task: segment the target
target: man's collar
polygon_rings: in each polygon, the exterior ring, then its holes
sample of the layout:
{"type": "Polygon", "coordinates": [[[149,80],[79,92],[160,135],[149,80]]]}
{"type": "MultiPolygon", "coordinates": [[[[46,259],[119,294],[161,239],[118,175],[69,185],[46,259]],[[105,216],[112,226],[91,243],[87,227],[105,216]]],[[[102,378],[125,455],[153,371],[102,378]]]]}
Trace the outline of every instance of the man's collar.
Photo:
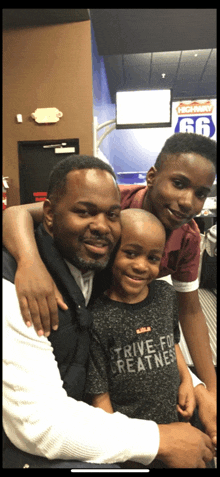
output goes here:
{"type": "Polygon", "coordinates": [[[70,270],[71,273],[74,277],[81,278],[84,280],[89,278],[93,278],[94,276],[94,271],[90,270],[85,273],[82,274],[82,272],[72,264],[68,261],[65,259],[64,258],[65,262],[70,270]]]}

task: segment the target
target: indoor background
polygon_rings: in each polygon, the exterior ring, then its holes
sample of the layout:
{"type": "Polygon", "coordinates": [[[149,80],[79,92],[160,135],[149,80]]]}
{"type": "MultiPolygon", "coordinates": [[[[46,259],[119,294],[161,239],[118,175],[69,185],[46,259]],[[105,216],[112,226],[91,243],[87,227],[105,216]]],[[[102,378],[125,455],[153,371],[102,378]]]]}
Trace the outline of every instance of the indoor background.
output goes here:
{"type": "MultiPolygon", "coordinates": [[[[115,101],[116,91],[172,88],[173,102],[204,100],[215,102],[213,116],[205,119],[215,123],[216,105],[216,9],[208,9],[3,9],[3,176],[8,178],[7,206],[44,199],[49,170],[54,162],[65,156],[65,147],[81,154],[95,154],[112,165],[120,181],[121,174],[147,170],[152,166],[166,139],[174,132],[172,128],[138,129],[113,129],[100,144],[99,148],[94,147],[94,123],[101,124],[115,119],[116,111],[115,101]],[[57,108],[63,116],[55,123],[37,123],[31,115],[39,108],[57,108]],[[25,186],[37,190],[26,195],[25,186]],[[30,176],[22,176],[23,172],[27,173],[30,166],[30,176]],[[37,186],[33,185],[38,178],[37,186]]],[[[216,366],[216,297],[211,291],[199,288],[199,296],[208,324],[213,360],[216,366]]],[[[182,338],[182,349],[188,365],[193,363],[182,338]]],[[[216,221],[216,210],[208,212],[211,222],[206,223],[206,229],[216,221]]],[[[95,138],[100,139],[104,131],[100,130],[95,138]]],[[[212,138],[216,138],[215,125],[212,138]]]]}
{"type": "MultiPolygon", "coordinates": [[[[115,118],[115,90],[172,88],[173,101],[216,98],[216,9],[210,9],[3,9],[3,176],[8,177],[7,206],[20,204],[20,194],[18,145],[24,142],[45,141],[49,144],[66,139],[78,139],[80,154],[93,154],[93,120],[95,116],[99,124],[115,118]],[[51,124],[37,124],[31,116],[36,109],[55,107],[64,114],[58,122],[51,124]],[[22,114],[22,122],[18,123],[16,114],[22,114]]],[[[99,156],[110,162],[116,173],[131,171],[147,171],[153,164],[164,142],[173,133],[167,128],[154,129],[140,129],[114,130],[103,140],[98,151],[99,156]]],[[[45,160],[40,172],[42,176],[46,170],[47,160],[45,160]]],[[[97,134],[99,138],[103,131],[97,134]]]]}

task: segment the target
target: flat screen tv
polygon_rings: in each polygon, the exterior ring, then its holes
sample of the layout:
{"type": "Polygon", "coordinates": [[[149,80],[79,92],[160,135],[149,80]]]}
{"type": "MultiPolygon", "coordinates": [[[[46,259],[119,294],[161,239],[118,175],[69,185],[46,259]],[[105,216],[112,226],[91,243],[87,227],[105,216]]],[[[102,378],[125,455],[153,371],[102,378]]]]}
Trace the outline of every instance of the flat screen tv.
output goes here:
{"type": "Polygon", "coordinates": [[[171,89],[155,90],[135,91],[122,91],[116,93],[116,129],[137,128],[171,127],[171,114],[172,98],[171,89]]]}

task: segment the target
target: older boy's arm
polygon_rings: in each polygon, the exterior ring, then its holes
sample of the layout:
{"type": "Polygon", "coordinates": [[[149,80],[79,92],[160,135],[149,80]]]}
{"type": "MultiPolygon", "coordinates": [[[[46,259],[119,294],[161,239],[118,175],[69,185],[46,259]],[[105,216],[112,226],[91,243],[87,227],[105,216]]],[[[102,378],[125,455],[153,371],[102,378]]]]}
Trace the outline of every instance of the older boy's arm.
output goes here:
{"type": "Polygon", "coordinates": [[[209,392],[201,383],[194,388],[196,399],[196,403],[198,407],[198,411],[199,417],[205,428],[205,431],[212,441],[212,442],[217,448],[217,422],[216,418],[217,412],[216,410],[217,404],[216,400],[210,392],[209,392]]]}
{"type": "Polygon", "coordinates": [[[13,256],[17,262],[21,259],[25,259],[28,254],[34,255],[39,253],[35,242],[34,231],[34,225],[33,221],[37,223],[41,222],[43,218],[43,202],[35,204],[26,204],[19,206],[10,207],[3,212],[3,243],[8,250],[13,256]]]}
{"type": "Polygon", "coordinates": [[[177,363],[178,368],[180,376],[181,381],[188,380],[192,383],[192,379],[187,366],[183,355],[181,350],[179,346],[179,344],[175,344],[175,348],[177,363]]]}
{"type": "Polygon", "coordinates": [[[37,204],[30,204],[12,207],[5,210],[3,214],[3,243],[8,250],[16,260],[18,265],[15,279],[15,283],[21,311],[25,323],[30,326],[32,320],[35,328],[39,335],[43,334],[43,329],[47,337],[51,326],[56,329],[58,322],[58,314],[57,303],[65,309],[66,305],[62,302],[62,297],[42,261],[35,241],[33,220],[36,222],[41,222],[43,217],[43,203],[37,204]]]}
{"type": "Polygon", "coordinates": [[[181,326],[194,364],[199,378],[206,384],[208,390],[215,396],[216,392],[216,375],[213,363],[209,339],[208,330],[203,312],[199,301],[198,290],[190,292],[178,292],[179,306],[179,317],[181,326]]]}
{"type": "Polygon", "coordinates": [[[178,400],[177,409],[180,414],[188,421],[192,415],[194,410],[196,406],[195,394],[194,393],[192,378],[180,348],[178,344],[176,344],[175,347],[178,368],[180,376],[181,383],[179,387],[178,394],[178,400]]]}
{"type": "Polygon", "coordinates": [[[92,400],[92,404],[94,407],[98,407],[109,413],[114,413],[111,402],[110,397],[108,392],[103,393],[99,394],[98,394],[94,396],[92,400]]]}

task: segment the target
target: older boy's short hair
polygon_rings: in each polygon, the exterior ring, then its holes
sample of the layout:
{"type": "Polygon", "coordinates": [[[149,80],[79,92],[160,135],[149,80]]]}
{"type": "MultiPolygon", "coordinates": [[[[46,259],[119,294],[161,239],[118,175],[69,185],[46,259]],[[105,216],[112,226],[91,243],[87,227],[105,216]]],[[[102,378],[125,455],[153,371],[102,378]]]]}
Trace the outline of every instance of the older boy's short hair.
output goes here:
{"type": "Polygon", "coordinates": [[[88,169],[96,169],[105,170],[110,173],[116,182],[116,176],[111,166],[100,159],[96,157],[92,156],[82,155],[78,155],[72,154],[59,162],[54,166],[49,176],[49,183],[47,197],[54,202],[60,200],[65,193],[66,187],[66,177],[69,172],[73,170],[88,169]]]}
{"type": "Polygon", "coordinates": [[[154,165],[159,171],[161,165],[167,158],[167,156],[172,154],[177,156],[183,153],[194,153],[198,154],[207,159],[216,167],[216,153],[217,145],[215,141],[206,136],[200,135],[193,133],[176,133],[168,138],[158,156],[154,165]]]}

